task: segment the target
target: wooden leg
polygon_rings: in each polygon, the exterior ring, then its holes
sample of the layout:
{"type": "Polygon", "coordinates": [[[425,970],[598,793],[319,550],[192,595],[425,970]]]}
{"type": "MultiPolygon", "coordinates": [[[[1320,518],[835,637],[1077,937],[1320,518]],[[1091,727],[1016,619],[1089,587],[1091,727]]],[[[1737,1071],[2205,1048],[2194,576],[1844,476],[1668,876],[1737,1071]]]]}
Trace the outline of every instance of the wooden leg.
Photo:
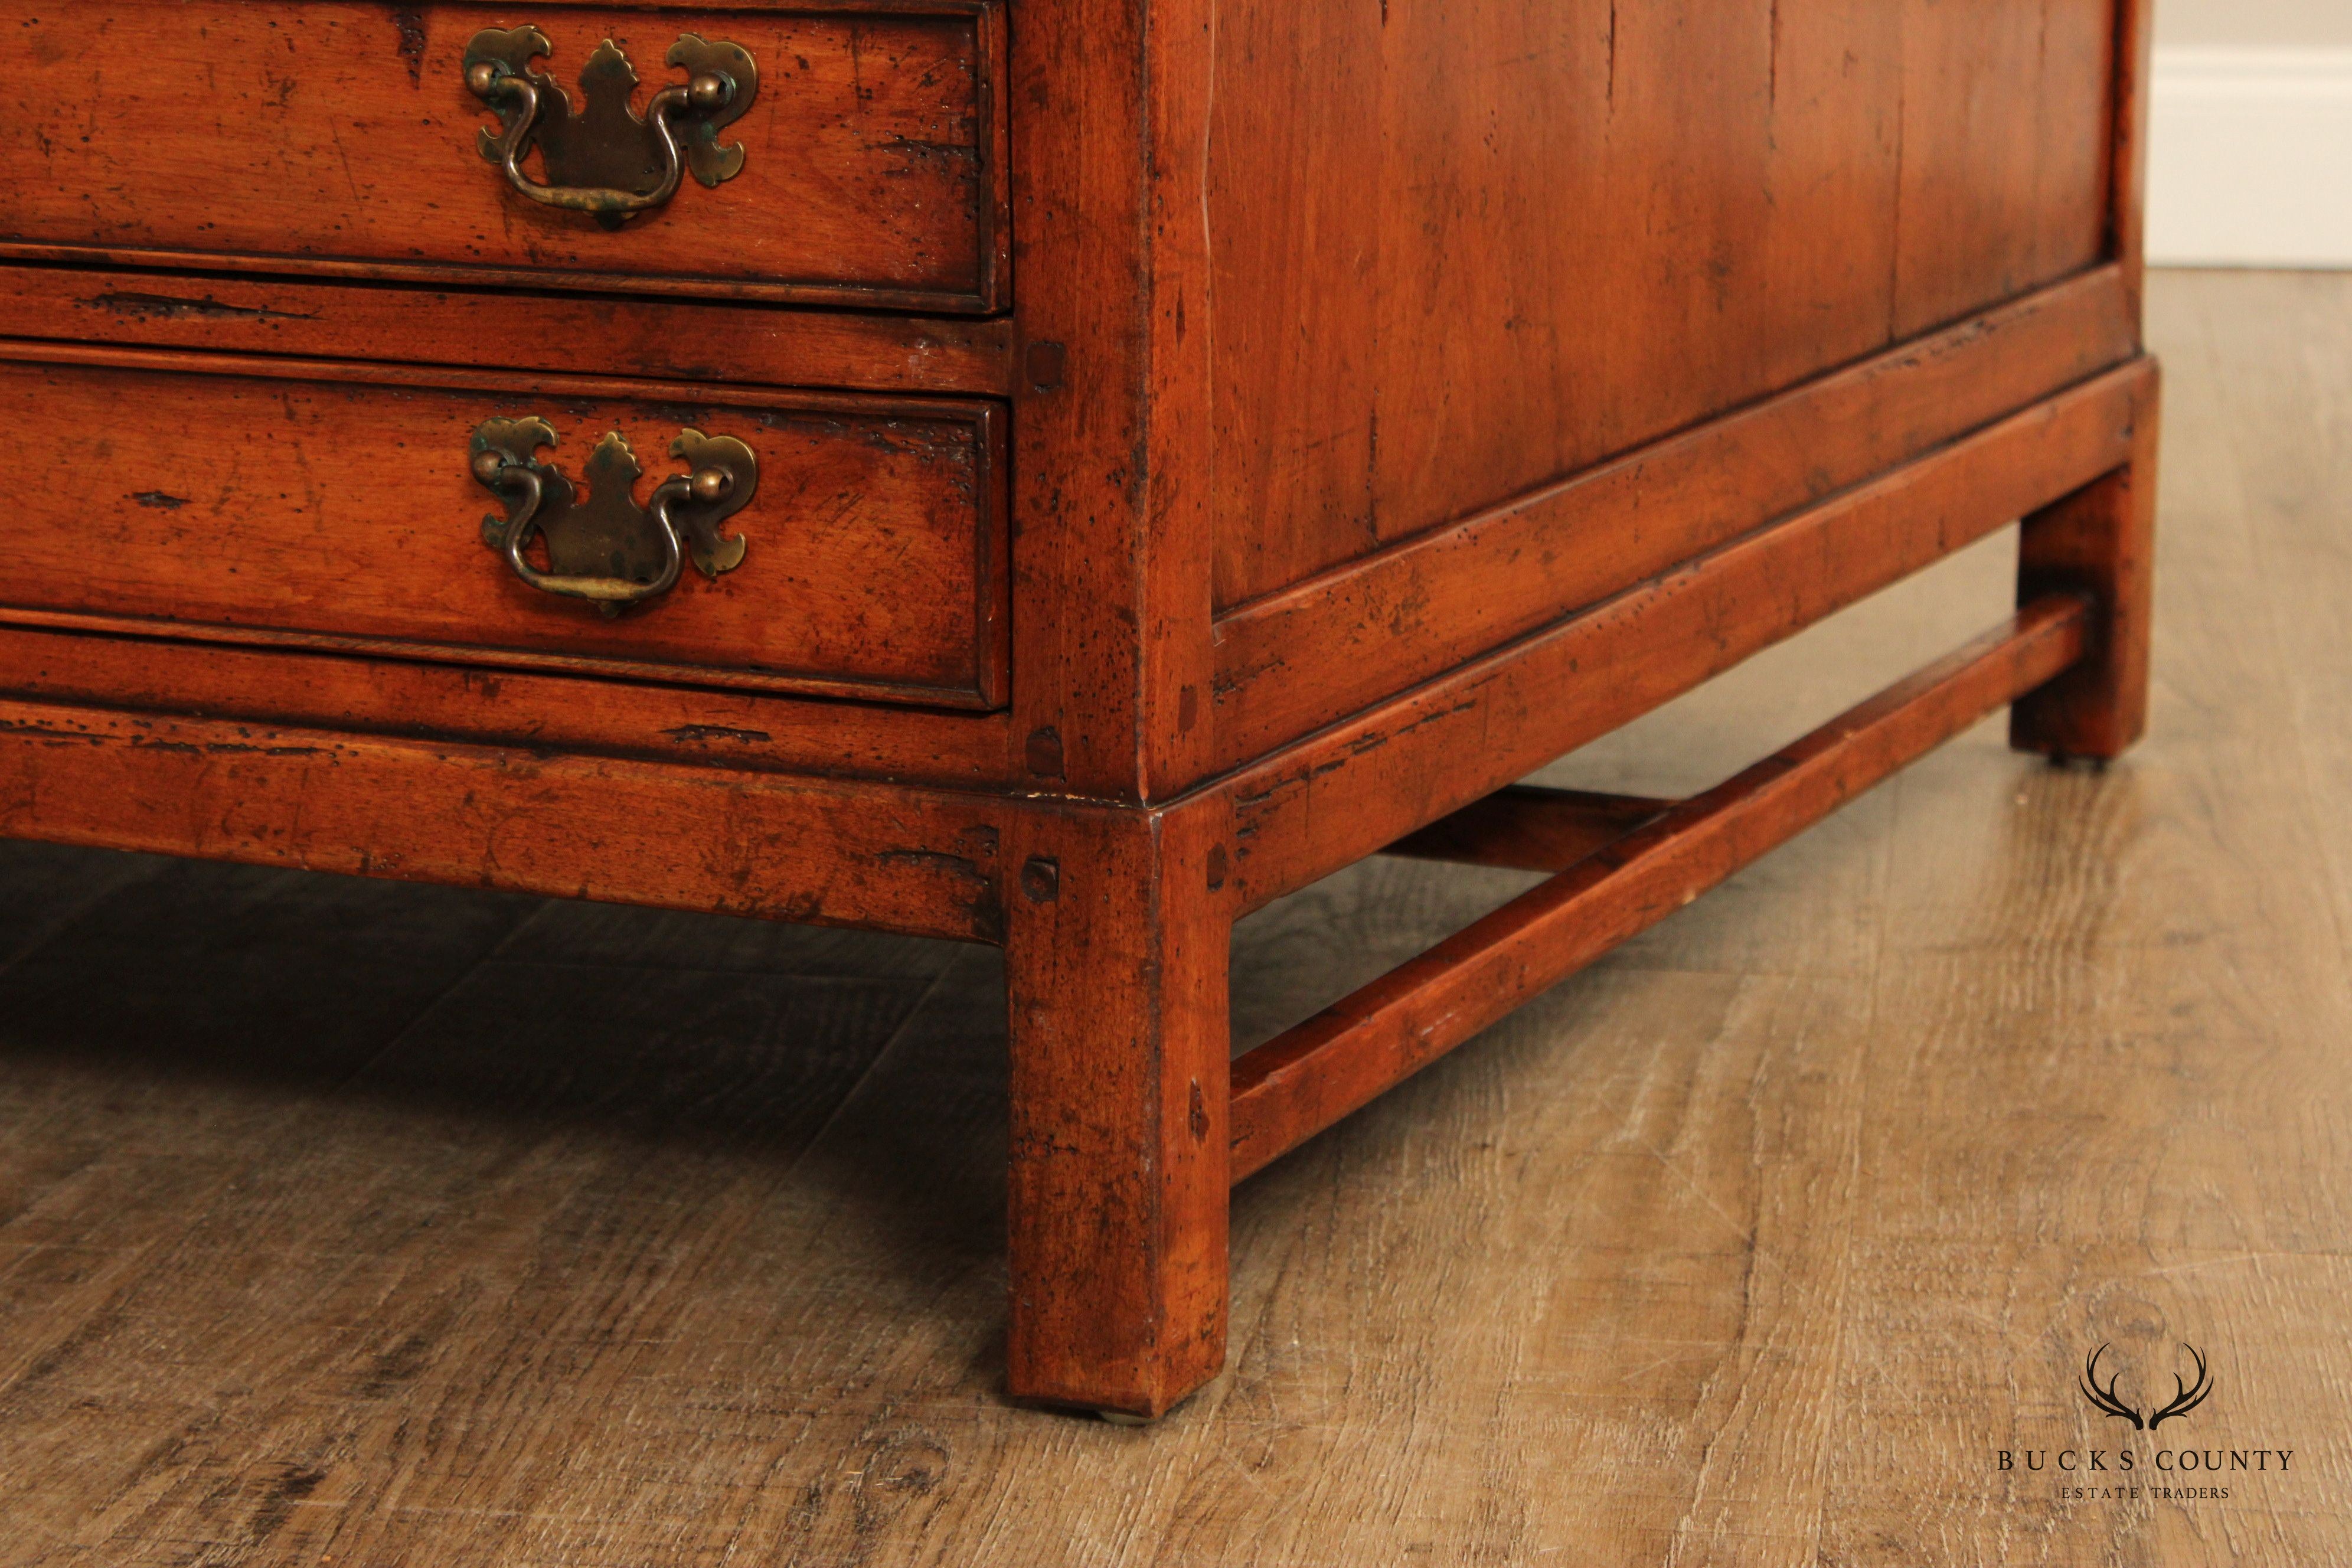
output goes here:
{"type": "Polygon", "coordinates": [[[2024,520],[2021,542],[2019,595],[2021,604],[2055,591],[2088,595],[2100,612],[2094,649],[2083,664],[2013,705],[2010,742],[2014,748],[2063,757],[2113,759],[2137,742],[2145,731],[2148,688],[2158,404],[2157,384],[2151,379],[2135,411],[2130,464],[2024,520]]]}
{"type": "Polygon", "coordinates": [[[1010,1392],[1015,1396],[1151,1418],[1164,1413],[1223,1368],[1226,1330],[1228,1261],[1228,917],[1211,906],[1205,849],[1179,821],[1139,810],[1128,816],[1044,826],[1017,849],[1005,931],[1012,1057],[1010,1392]]]}

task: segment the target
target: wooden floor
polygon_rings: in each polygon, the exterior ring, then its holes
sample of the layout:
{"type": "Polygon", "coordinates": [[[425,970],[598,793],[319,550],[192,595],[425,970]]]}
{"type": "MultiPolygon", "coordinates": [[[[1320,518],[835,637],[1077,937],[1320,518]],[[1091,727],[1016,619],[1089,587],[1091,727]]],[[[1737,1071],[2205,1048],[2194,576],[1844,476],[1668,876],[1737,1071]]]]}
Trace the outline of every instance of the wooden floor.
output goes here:
{"type": "MultiPolygon", "coordinates": [[[[2169,368],[2154,739],[2104,775],[2033,766],[1980,728],[1239,1192],[1232,1371],[1149,1431],[1007,1407],[1001,1400],[1003,1059],[997,960],[982,950],[20,846],[0,848],[0,1563],[53,1565],[312,1563],[667,1568],[673,1564],[2331,1563],[2352,1552],[2352,277],[2160,275],[2151,332],[2169,368]],[[2099,1416],[2074,1387],[2091,1349],[2145,1409],[2186,1341],[2210,1360],[2211,1397],[2152,1434],[2099,1416]],[[2214,1452],[2223,1475],[2132,1472],[2139,1496],[2067,1498],[2028,1452],[2214,1452]],[[2226,1486],[2227,1498],[2158,1497],[2149,1486],[2226,1486]]],[[[1999,616],[2008,597],[2003,539],[1553,771],[1557,780],[1653,792],[1702,786],[1999,616]]],[[[1236,944],[1239,1026],[1247,1045],[1501,900],[1526,879],[1381,860],[1257,916],[1236,944]]]]}

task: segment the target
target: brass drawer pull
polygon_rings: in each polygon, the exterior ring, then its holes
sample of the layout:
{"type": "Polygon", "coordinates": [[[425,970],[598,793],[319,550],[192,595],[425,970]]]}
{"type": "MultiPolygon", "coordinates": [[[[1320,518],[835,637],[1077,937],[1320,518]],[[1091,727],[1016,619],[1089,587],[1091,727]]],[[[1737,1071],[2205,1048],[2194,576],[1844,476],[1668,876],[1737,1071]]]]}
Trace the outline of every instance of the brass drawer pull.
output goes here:
{"type": "Polygon", "coordinates": [[[535,26],[482,30],[468,44],[464,61],[466,85],[500,117],[504,132],[479,131],[480,150],[517,191],[537,203],[591,214],[608,228],[670,201],[688,167],[705,185],[714,187],[741,171],[747,154],[741,143],[721,146],[718,132],[747,111],[758,90],[758,71],[752,55],[736,45],[684,34],[669,50],[667,63],[688,69],[688,80],[666,86],[655,94],[642,120],[628,106],[638,79],[625,52],[608,37],[590,55],[580,79],[586,107],[576,115],[562,85],[530,63],[537,57],[553,57],[552,46],[535,26]],[[535,143],[552,184],[540,184],[523,173],[520,163],[535,143]]]}
{"type": "Polygon", "coordinates": [[[740,440],[685,428],[671,443],[670,453],[686,460],[691,471],[663,479],[643,508],[635,500],[634,486],[644,471],[618,430],[603,437],[583,470],[590,490],[584,503],[561,470],[534,458],[537,448],[555,447],[558,436],[547,419],[532,418],[487,420],[472,437],[471,474],[507,505],[507,517],[485,516],[481,534],[524,582],[549,594],[596,602],[608,616],[666,593],[677,584],[686,558],[712,579],[740,565],[748,549],[744,536],[722,537],[719,526],[751,500],[759,481],[756,455],[740,440]],[[534,536],[543,539],[551,571],[541,572],[525,556],[534,536]]]}

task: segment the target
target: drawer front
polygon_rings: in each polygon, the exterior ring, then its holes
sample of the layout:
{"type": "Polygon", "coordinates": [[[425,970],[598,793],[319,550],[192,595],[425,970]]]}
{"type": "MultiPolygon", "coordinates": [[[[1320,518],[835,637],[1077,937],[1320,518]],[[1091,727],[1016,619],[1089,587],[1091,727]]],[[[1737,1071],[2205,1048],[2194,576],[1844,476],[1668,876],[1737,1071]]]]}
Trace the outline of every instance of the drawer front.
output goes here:
{"type": "Polygon", "coordinates": [[[990,311],[1002,306],[1005,252],[1002,15],[994,0],[833,10],[780,5],[653,5],[256,4],[236,0],[134,0],[103,6],[0,0],[0,46],[13,103],[0,128],[0,255],[672,292],[919,310],[990,311]],[[655,121],[670,124],[681,149],[673,195],[626,215],[557,206],[521,193],[489,155],[532,72],[546,89],[515,174],[552,200],[600,190],[652,201],[667,164],[655,121]],[[682,90],[698,75],[719,81],[717,108],[682,90]]]}
{"type": "Polygon", "coordinates": [[[491,375],[16,344],[0,348],[1,418],[44,458],[23,473],[10,510],[0,622],[279,647],[317,647],[476,665],[982,709],[1002,703],[1005,662],[1001,420],[991,403],[813,396],[562,378],[523,385],[491,375]],[[485,455],[501,449],[545,469],[539,506],[510,560],[500,535],[529,493],[520,476],[485,455]],[[688,476],[731,463],[742,484],[706,509],[688,476]],[[612,605],[562,591],[578,584],[643,598],[612,605]],[[676,552],[663,586],[664,527],[676,552]]]}

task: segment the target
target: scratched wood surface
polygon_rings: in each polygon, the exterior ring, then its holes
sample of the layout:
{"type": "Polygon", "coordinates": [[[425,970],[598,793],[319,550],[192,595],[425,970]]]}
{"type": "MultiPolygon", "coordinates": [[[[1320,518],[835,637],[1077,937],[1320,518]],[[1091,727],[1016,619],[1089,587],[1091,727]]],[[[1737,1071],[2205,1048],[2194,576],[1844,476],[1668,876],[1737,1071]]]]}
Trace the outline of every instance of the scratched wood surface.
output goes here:
{"type": "MultiPolygon", "coordinates": [[[[1991,721],[1556,991],[1236,1194],[1232,1370],[1155,1429],[1131,1431],[1003,1405],[1003,981],[988,950],[21,846],[0,856],[0,1563],[402,1564],[1505,1563],[2306,1564],[2352,1560],[2343,1303],[2352,1284],[2352,734],[2340,605],[2352,587],[2352,278],[2158,275],[2150,336],[2169,364],[2151,738],[2108,773],[2055,772],[2010,753],[1991,721]],[[2288,1471],[2224,1475],[2229,1499],[2061,1500],[2053,1473],[1998,1470],[1996,1455],[2123,1443],[2072,1391],[2084,1353],[2107,1341],[2126,1393],[2168,1381],[2173,1341],[2204,1349],[2216,1390],[2140,1448],[2293,1451],[2288,1471]]],[[[1675,794],[1706,785],[2004,610],[2011,556],[1999,539],[1546,773],[1556,784],[1675,794]]],[[[1248,1045],[1527,885],[1523,874],[1377,860],[1252,918],[1234,953],[1238,1044],[1248,1045]]]]}
{"type": "Polygon", "coordinates": [[[11,288],[0,293],[0,336],[478,367],[490,342],[504,368],[888,393],[1010,395],[1013,386],[1009,318],[908,317],[810,311],[743,311],[730,305],[682,300],[638,300],[624,311],[597,297],[452,290],[377,281],[331,282],[17,265],[5,274],[11,288]]]}
{"type": "Polygon", "coordinates": [[[1002,681],[1002,540],[997,416],[983,402],[852,398],[403,367],[355,372],[331,362],[284,362],[0,343],[0,417],[42,444],[96,440],[110,453],[102,490],[80,464],[43,464],[18,484],[0,620],[28,611],[109,617],[263,645],[318,637],[344,648],[478,665],[593,670],[629,678],[740,684],[976,707],[992,702],[1002,681]],[[688,427],[747,442],[760,459],[757,489],[722,529],[747,541],[742,565],[716,579],[687,568],[672,592],[617,620],[529,586],[485,549],[478,520],[506,510],[467,469],[474,432],[491,418],[547,420],[558,439],[539,455],[593,499],[598,479],[593,454],[606,433],[621,433],[629,453],[613,476],[645,508],[657,485],[688,468],[669,447],[688,427]],[[89,552],[102,542],[110,565],[92,573],[89,552]],[[106,431],[135,426],[140,439],[118,444],[106,431]]]}
{"type": "MultiPolygon", "coordinates": [[[[0,128],[0,248],[17,255],[132,259],[146,254],[201,266],[553,285],[965,310],[996,309],[1002,171],[991,61],[996,23],[981,13],[825,15],[786,4],[692,7],[312,3],[280,8],[134,0],[97,12],[8,1],[0,6],[0,50],[24,106],[0,128]],[[478,151],[477,131],[497,121],[465,85],[465,54],[478,31],[537,26],[554,50],[540,66],[583,111],[582,66],[603,38],[621,44],[637,78],[635,110],[682,76],[664,59],[677,37],[697,28],[751,51],[761,75],[756,97],[723,133],[748,154],[740,174],[711,189],[688,177],[668,207],[613,230],[515,194],[478,151]]],[[[529,175],[555,183],[531,158],[529,175]]]]}
{"type": "Polygon", "coordinates": [[[1200,215],[1213,264],[1216,604],[1229,607],[1577,471],[1596,461],[2082,268],[2103,254],[2115,7],[2111,0],[1726,0],[1705,5],[1588,0],[1398,0],[1377,5],[1225,0],[1216,17],[1210,175],[1200,215]]]}

